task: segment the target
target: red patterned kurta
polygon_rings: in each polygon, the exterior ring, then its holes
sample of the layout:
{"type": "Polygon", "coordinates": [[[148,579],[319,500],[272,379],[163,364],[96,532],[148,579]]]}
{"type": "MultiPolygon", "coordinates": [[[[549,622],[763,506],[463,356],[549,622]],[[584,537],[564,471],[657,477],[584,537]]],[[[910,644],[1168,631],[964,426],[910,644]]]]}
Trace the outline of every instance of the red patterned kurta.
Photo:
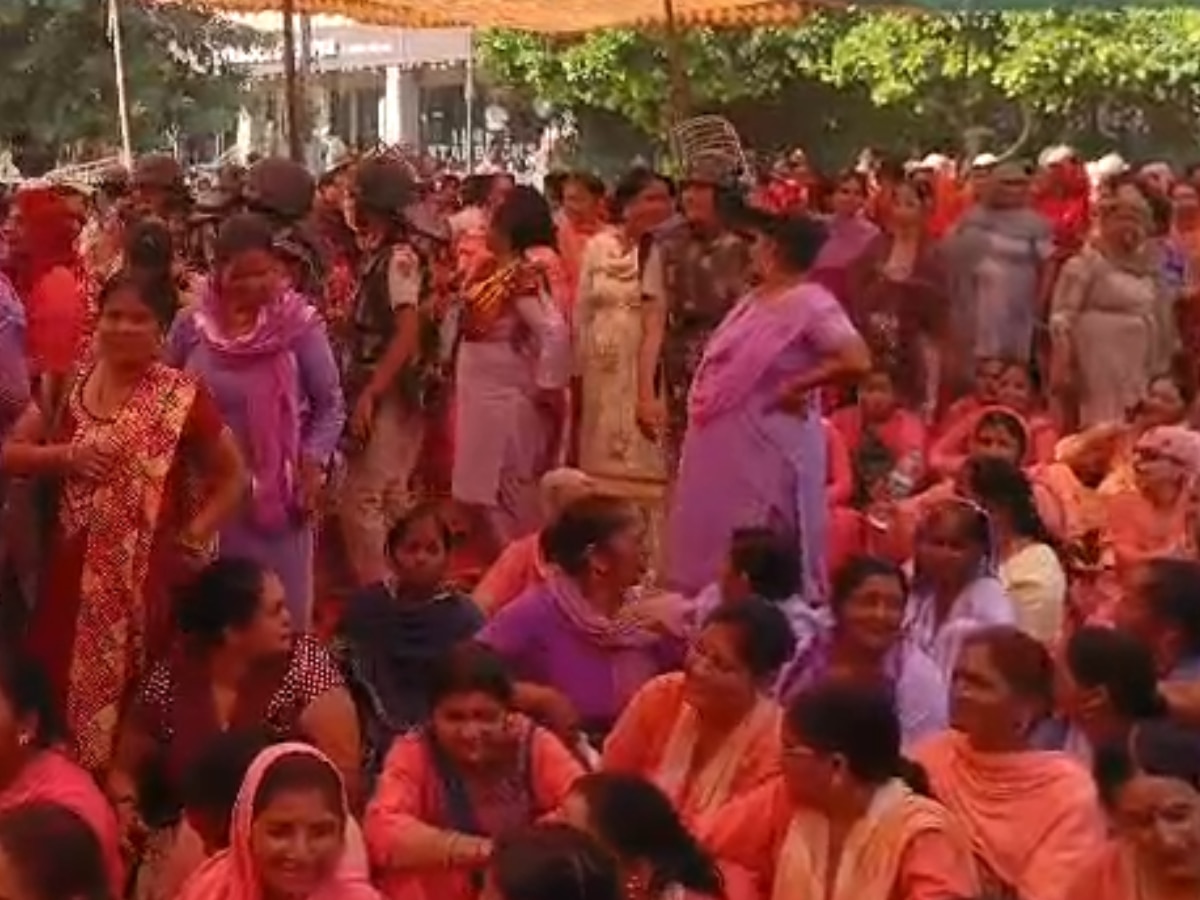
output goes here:
{"type": "Polygon", "coordinates": [[[102,437],[110,438],[127,451],[106,478],[96,481],[71,476],[64,482],[43,598],[35,612],[30,639],[32,652],[46,665],[61,700],[83,761],[91,769],[103,768],[110,760],[117,719],[128,689],[140,677],[146,659],[163,651],[169,634],[169,590],[184,570],[175,539],[197,509],[195,477],[202,459],[211,458],[224,426],[213,400],[189,375],[155,364],[118,415],[104,421],[87,412],[82,401],[83,377],[71,393],[56,440],[76,442],[102,437]]]}

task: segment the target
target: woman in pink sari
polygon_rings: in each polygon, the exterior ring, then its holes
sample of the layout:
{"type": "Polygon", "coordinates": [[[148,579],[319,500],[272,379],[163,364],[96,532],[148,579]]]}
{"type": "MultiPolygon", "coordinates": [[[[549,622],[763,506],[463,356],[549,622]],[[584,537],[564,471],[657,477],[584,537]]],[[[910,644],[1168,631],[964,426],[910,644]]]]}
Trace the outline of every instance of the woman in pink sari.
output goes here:
{"type": "Polygon", "coordinates": [[[175,900],[247,900],[283,896],[300,900],[378,900],[379,895],[369,881],[366,858],[348,809],[347,800],[338,770],[328,758],[306,743],[283,743],[269,748],[258,756],[247,774],[234,811],[229,848],[209,859],[186,883],[175,900]],[[294,834],[305,834],[305,839],[296,840],[294,834]]]}
{"type": "Polygon", "coordinates": [[[102,851],[114,897],[120,896],[124,886],[118,822],[113,809],[91,776],[65,753],[63,724],[54,704],[49,682],[39,668],[6,649],[0,653],[0,813],[30,804],[46,803],[64,807],[77,815],[93,832],[102,851]]]}
{"type": "Polygon", "coordinates": [[[868,350],[831,293],[808,279],[807,273],[825,240],[822,226],[807,218],[782,218],[759,215],[752,259],[762,282],[729,313],[708,343],[689,395],[689,419],[673,496],[667,550],[669,583],[687,593],[696,593],[715,579],[732,533],[738,527],[767,526],[800,535],[803,546],[805,596],[819,597],[824,587],[825,524],[827,515],[825,439],[817,389],[860,376],[869,368],[868,350]]]}

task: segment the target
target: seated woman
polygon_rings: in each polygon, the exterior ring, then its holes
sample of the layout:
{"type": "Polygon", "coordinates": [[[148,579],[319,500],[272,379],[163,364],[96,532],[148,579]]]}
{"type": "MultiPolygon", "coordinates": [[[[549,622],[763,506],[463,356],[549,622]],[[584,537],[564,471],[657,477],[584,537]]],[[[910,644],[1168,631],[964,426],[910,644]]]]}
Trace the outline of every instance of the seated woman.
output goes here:
{"type": "Polygon", "coordinates": [[[794,630],[805,625],[812,614],[811,608],[800,593],[800,556],[798,542],[793,536],[765,527],[736,528],[732,536],[725,566],[718,581],[709,586],[692,600],[691,619],[697,628],[704,623],[710,613],[723,603],[737,603],[752,597],[758,597],[779,605],[794,630]]]}
{"type": "Polygon", "coordinates": [[[486,897],[490,900],[624,900],[619,869],[614,856],[595,839],[581,830],[562,823],[547,823],[507,833],[498,842],[487,875],[486,897]]]}
{"type": "MultiPolygon", "coordinates": [[[[1015,465],[1021,466],[1030,443],[1030,432],[1024,419],[1012,411],[997,407],[988,409],[977,418],[968,445],[967,457],[994,457],[1004,459],[1015,465]]],[[[959,477],[940,480],[926,490],[898,504],[900,514],[917,520],[931,505],[959,493],[959,477]]],[[[1039,514],[1053,535],[1060,533],[1063,514],[1059,508],[1057,498],[1035,480],[1033,490],[1039,514]]]]}
{"type": "Polygon", "coordinates": [[[1200,723],[1200,697],[1186,704],[1187,709],[1177,709],[1177,687],[1190,689],[1185,693],[1194,694],[1200,686],[1200,607],[1194,599],[1200,595],[1200,561],[1173,558],[1147,560],[1131,568],[1123,580],[1123,593],[1115,610],[1114,623],[1116,627],[1131,634],[1150,648],[1163,689],[1174,714],[1194,724],[1200,723]]]}
{"type": "Polygon", "coordinates": [[[1004,364],[1003,360],[993,357],[978,358],[975,365],[973,389],[967,394],[951,402],[938,421],[933,437],[938,438],[966,419],[976,416],[983,408],[996,405],[999,379],[1004,364]]]}
{"type": "Polygon", "coordinates": [[[901,501],[908,495],[914,483],[905,469],[900,468],[895,457],[881,444],[869,441],[859,450],[854,463],[855,490],[848,504],[834,508],[830,513],[828,543],[828,571],[835,573],[856,556],[875,556],[901,564],[911,557],[913,546],[914,517],[901,501]]]}
{"type": "Polygon", "coordinates": [[[369,882],[365,856],[355,845],[347,797],[337,765],[313,747],[302,743],[284,743],[265,750],[253,763],[243,783],[233,817],[229,847],[209,860],[188,880],[176,900],[216,900],[239,897],[286,897],[298,900],[378,900],[379,895],[369,882]]]}
{"type": "Polygon", "coordinates": [[[777,773],[779,708],[767,695],[780,669],[794,652],[795,640],[781,611],[765,600],[751,597],[743,602],[721,605],[709,615],[684,663],[684,671],[663,675],[649,682],[634,696],[605,742],[601,767],[640,775],[657,783],[687,821],[707,813],[777,773]]]}
{"type": "Polygon", "coordinates": [[[113,897],[120,896],[124,886],[120,836],[117,819],[112,808],[91,776],[67,755],[67,736],[61,717],[55,707],[52,688],[46,676],[36,664],[6,649],[0,653],[0,813],[31,804],[49,803],[66,808],[76,814],[93,833],[101,850],[113,897]]]}
{"type": "Polygon", "coordinates": [[[555,736],[513,712],[514,685],[501,659],[481,644],[463,644],[445,654],[430,677],[429,718],[425,726],[398,739],[386,759],[378,788],[366,811],[365,833],[373,869],[380,873],[384,894],[392,900],[465,900],[477,896],[491,852],[493,839],[503,832],[528,824],[559,808],[583,768],[555,736]]]}
{"type": "Polygon", "coordinates": [[[889,692],[857,684],[830,682],[802,691],[787,709],[783,727],[782,775],[731,802],[699,827],[700,841],[721,861],[754,873],[763,897],[901,898],[908,900],[975,897],[979,890],[969,844],[950,814],[938,804],[913,792],[899,777],[903,767],[900,727],[889,692]]]}
{"type": "Polygon", "coordinates": [[[1048,714],[1053,702],[1054,666],[1044,646],[1014,627],[994,627],[967,637],[955,668],[951,692],[951,729],[915,747],[912,758],[925,768],[935,796],[946,805],[969,834],[986,884],[996,891],[1027,900],[1050,900],[1061,896],[1063,886],[1080,864],[1104,842],[1105,819],[1086,770],[1067,754],[1031,749],[1032,728],[1048,714]]]}
{"type": "Polygon", "coordinates": [[[1200,896],[1200,738],[1195,731],[1165,721],[1139,727],[1125,740],[1102,747],[1095,764],[1095,778],[1114,827],[1112,837],[1069,880],[1064,900],[1129,900],[1133,898],[1187,898],[1200,896]]]}
{"type": "Polygon", "coordinates": [[[862,379],[857,388],[857,403],[834,411],[829,419],[843,439],[851,456],[858,455],[866,440],[873,440],[885,446],[895,460],[916,459],[914,478],[924,469],[928,437],[925,424],[918,415],[899,405],[891,371],[885,368],[875,368],[862,379]]]}
{"type": "Polygon", "coordinates": [[[687,608],[680,602],[676,622],[662,622],[652,631],[630,613],[643,566],[642,542],[644,523],[632,506],[620,499],[599,495],[580,499],[565,509],[555,524],[543,533],[543,550],[556,569],[550,579],[524,593],[492,618],[478,637],[498,652],[509,664],[520,683],[520,707],[538,715],[559,718],[553,711],[569,707],[577,713],[584,734],[602,739],[634,694],[653,676],[679,668],[686,646],[681,634],[687,608]]]}
{"type": "Polygon", "coordinates": [[[1196,396],[1196,388],[1189,375],[1182,373],[1166,373],[1151,380],[1144,396],[1129,414],[1124,436],[1112,461],[1110,472],[1101,487],[1103,493],[1117,492],[1131,486],[1134,479],[1133,466],[1135,446],[1140,437],[1151,429],[1166,426],[1188,427],[1189,418],[1193,413],[1196,396]]]}
{"type": "Polygon", "coordinates": [[[357,711],[335,661],[313,636],[293,634],[280,580],[253,562],[226,558],[210,563],[178,598],[175,620],[184,640],[172,655],[154,666],[141,686],[121,730],[116,760],[108,781],[110,795],[119,807],[138,809],[150,826],[167,826],[157,839],[173,842],[180,811],[179,790],[185,773],[213,737],[225,731],[264,728],[274,739],[305,738],[335,761],[347,783],[357,788],[361,757],[357,711]]]}
{"type": "Polygon", "coordinates": [[[1191,528],[1191,491],[1200,472],[1200,434],[1180,426],[1162,426],[1148,430],[1139,437],[1134,447],[1132,484],[1107,494],[1104,502],[1106,526],[1101,543],[1111,548],[1114,564],[1119,568],[1148,558],[1168,556],[1193,556],[1196,550],[1196,537],[1191,528]]]}
{"type": "Polygon", "coordinates": [[[996,574],[994,540],[988,515],[981,507],[966,499],[950,499],[931,508],[918,527],[913,568],[914,572],[904,628],[910,640],[933,659],[948,681],[963,639],[986,626],[1015,623],[1016,613],[996,574]]]}
{"type": "Polygon", "coordinates": [[[251,730],[222,733],[211,740],[185,775],[182,787],[183,819],[173,844],[167,851],[167,857],[158,864],[144,862],[134,894],[136,900],[174,900],[188,879],[209,858],[230,847],[233,816],[241,786],[253,763],[272,743],[264,730],[251,730]]]}
{"type": "MultiPolygon", "coordinates": [[[[472,598],[486,616],[491,616],[530,587],[545,581],[549,569],[541,551],[541,530],[520,538],[508,544],[486,572],[472,593],[472,598]]],[[[561,468],[545,473],[540,482],[543,529],[552,525],[564,508],[576,500],[596,492],[596,486],[590,477],[578,469],[561,468]]]]}
{"type": "Polygon", "coordinates": [[[634,775],[601,772],[586,775],[577,781],[563,807],[563,816],[567,823],[595,836],[618,859],[624,878],[624,900],[698,900],[702,898],[741,900],[730,892],[716,864],[698,844],[681,821],[667,796],[652,783],[634,775]]]}
{"type": "Polygon", "coordinates": [[[1134,635],[1107,627],[1083,626],[1071,635],[1057,661],[1055,698],[1060,717],[1038,729],[1036,743],[1040,748],[1063,750],[1090,767],[1095,749],[1109,744],[1127,741],[1131,733],[1142,723],[1165,717],[1169,713],[1166,704],[1158,689],[1158,675],[1150,648],[1134,635]]]}
{"type": "Polygon", "coordinates": [[[1065,624],[1066,577],[1050,536],[1039,516],[1029,479],[1021,470],[1007,461],[996,458],[972,458],[963,469],[963,492],[986,510],[990,518],[999,562],[998,577],[1015,610],[1017,627],[1049,646],[1058,639],[1065,624]]]}
{"type": "Polygon", "coordinates": [[[340,621],[334,643],[334,653],[368,695],[378,725],[368,737],[373,759],[381,762],[394,736],[425,720],[430,665],[455,644],[473,637],[483,623],[483,616],[469,598],[446,588],[451,535],[436,507],[420,505],[390,528],[386,548],[392,574],[388,581],[362,589],[351,596],[340,621]]]}
{"type": "Polygon", "coordinates": [[[1056,448],[1054,461],[1031,470],[1031,477],[1054,501],[1061,514],[1055,537],[1062,545],[1063,561],[1073,581],[1092,578],[1099,565],[1099,541],[1106,517],[1100,488],[1112,469],[1114,461],[1125,437],[1125,426],[1115,423],[1095,427],[1062,439],[1056,448]]]}
{"type": "Polygon", "coordinates": [[[996,399],[994,404],[982,407],[965,416],[941,434],[929,449],[930,468],[941,477],[953,477],[966,459],[972,434],[981,416],[992,410],[1007,410],[1023,418],[1029,437],[1026,454],[1022,462],[1029,465],[1050,462],[1053,458],[1059,435],[1053,421],[1038,405],[1038,395],[1026,363],[1015,361],[1005,361],[996,384],[996,399]]]}
{"type": "Polygon", "coordinates": [[[110,883],[111,872],[107,870],[105,856],[94,830],[72,809],[52,802],[36,801],[0,811],[0,895],[21,900],[116,900],[124,895],[110,883]]]}
{"type": "Polygon", "coordinates": [[[908,581],[901,569],[889,561],[861,556],[848,562],[834,577],[827,620],[807,634],[800,635],[800,650],[783,670],[775,690],[785,705],[799,692],[824,681],[834,680],[887,687],[893,694],[905,746],[945,727],[947,720],[947,683],[933,660],[906,639],[903,628],[908,594],[908,581]]]}

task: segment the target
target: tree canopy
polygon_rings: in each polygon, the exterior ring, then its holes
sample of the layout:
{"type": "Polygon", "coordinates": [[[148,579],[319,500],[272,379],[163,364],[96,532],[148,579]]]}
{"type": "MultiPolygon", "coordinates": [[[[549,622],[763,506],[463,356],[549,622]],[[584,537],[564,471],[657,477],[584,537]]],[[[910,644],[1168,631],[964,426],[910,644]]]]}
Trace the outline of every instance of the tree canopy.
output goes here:
{"type": "MultiPolygon", "coordinates": [[[[116,88],[106,0],[3,0],[0,4],[0,141],[57,148],[85,143],[114,146],[118,143],[116,88]]],[[[241,75],[221,60],[221,48],[248,45],[254,38],[251,32],[213,16],[176,6],[162,6],[139,0],[121,0],[122,30],[134,143],[143,148],[162,146],[176,134],[212,132],[224,128],[236,107],[241,75]]]]}
{"type": "MultiPolygon", "coordinates": [[[[1200,12],[1160,9],[1111,11],[950,14],[941,16],[869,10],[817,12],[795,27],[687,32],[681,42],[695,110],[705,111],[779,105],[787,97],[792,115],[772,123],[777,127],[812,125],[797,119],[822,119],[825,131],[862,134],[874,127],[880,139],[959,139],[966,129],[985,128],[999,141],[1010,141],[1026,130],[1044,137],[1181,146],[1193,142],[1200,131],[1200,12]]],[[[667,62],[661,34],[617,30],[569,40],[497,31],[480,37],[484,68],[499,87],[534,93],[562,109],[600,109],[620,115],[650,134],[661,134],[668,88],[667,62]]]]}

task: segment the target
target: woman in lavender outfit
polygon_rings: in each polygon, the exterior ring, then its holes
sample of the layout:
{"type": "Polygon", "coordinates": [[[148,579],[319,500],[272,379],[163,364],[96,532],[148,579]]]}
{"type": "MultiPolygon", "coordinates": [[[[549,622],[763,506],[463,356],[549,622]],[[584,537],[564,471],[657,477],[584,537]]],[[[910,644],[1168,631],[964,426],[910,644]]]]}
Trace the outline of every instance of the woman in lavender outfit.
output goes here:
{"type": "Polygon", "coordinates": [[[867,372],[869,352],[836,299],[826,289],[810,281],[807,274],[825,239],[824,229],[812,219],[755,215],[752,257],[761,284],[737,304],[710,339],[690,390],[688,423],[672,503],[667,550],[669,585],[691,596],[715,580],[735,529],[762,525],[800,537],[803,572],[802,592],[814,602],[824,593],[826,493],[825,435],[816,393],[823,387],[867,372]]]}
{"type": "Polygon", "coordinates": [[[203,302],[179,315],[167,340],[167,361],[197,373],[205,382],[242,449],[252,473],[251,493],[238,516],[220,532],[220,554],[248,558],[278,574],[285,587],[287,605],[298,630],[310,625],[312,601],[313,537],[312,515],[317,511],[324,470],[339,440],[346,417],[335,360],[324,328],[315,311],[301,296],[288,290],[284,267],[274,250],[270,225],[262,218],[248,213],[228,220],[216,239],[213,277],[203,302]]]}
{"type": "Polygon", "coordinates": [[[871,557],[852,558],[834,575],[829,606],[810,611],[808,633],[798,633],[798,651],[779,676],[776,691],[779,701],[786,705],[795,694],[825,679],[839,679],[886,685],[893,694],[905,746],[946,728],[948,719],[948,685],[941,671],[929,656],[907,639],[903,629],[909,584],[902,570],[889,561],[871,557]]]}

